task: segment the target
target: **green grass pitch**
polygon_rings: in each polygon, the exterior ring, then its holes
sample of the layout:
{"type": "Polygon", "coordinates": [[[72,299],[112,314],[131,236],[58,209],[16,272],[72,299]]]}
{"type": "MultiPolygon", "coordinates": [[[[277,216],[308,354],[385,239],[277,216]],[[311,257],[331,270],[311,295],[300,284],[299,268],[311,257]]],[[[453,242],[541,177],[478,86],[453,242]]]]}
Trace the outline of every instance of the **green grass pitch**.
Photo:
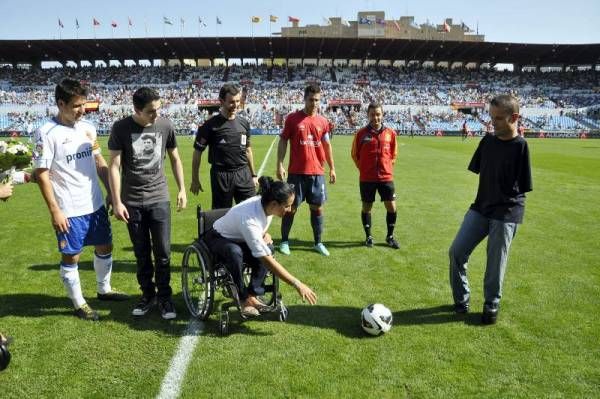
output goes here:
{"type": "MultiPolygon", "coordinates": [[[[487,397],[492,398],[597,397],[600,390],[600,205],[600,140],[529,139],[532,161],[534,191],[528,195],[524,223],[520,226],[511,250],[498,325],[484,327],[479,325],[485,255],[483,242],[472,255],[469,270],[472,293],[472,312],[462,319],[451,312],[447,250],[476,191],[477,177],[466,169],[479,139],[399,137],[399,154],[395,171],[398,211],[396,235],[403,247],[397,252],[384,245],[385,215],[383,204],[376,202],[373,212],[373,234],[377,245],[370,250],[363,246],[357,172],[350,158],[351,136],[336,136],[333,140],[338,182],[327,187],[329,196],[325,209],[324,241],[332,254],[327,259],[312,251],[312,236],[307,205],[300,206],[291,235],[291,257],[277,256],[282,263],[317,292],[320,301],[314,306],[304,305],[291,287],[281,288],[291,314],[285,324],[274,317],[237,323],[234,315],[230,336],[220,337],[215,315],[204,325],[181,387],[180,398],[230,397],[341,398],[487,397]],[[360,329],[360,309],[372,302],[382,302],[394,312],[394,326],[388,334],[372,339],[360,329]]],[[[46,206],[35,184],[17,185],[13,198],[0,205],[0,330],[15,338],[11,348],[13,362],[0,375],[0,398],[155,398],[190,317],[181,296],[181,253],[196,235],[195,205],[210,205],[210,192],[189,196],[188,210],[172,214],[172,284],[178,317],[174,322],[164,322],[156,311],[137,321],[129,314],[139,293],[135,276],[135,262],[125,225],[113,219],[114,251],[113,286],[135,296],[126,303],[97,302],[91,248],[85,249],[80,266],[84,294],[102,317],[98,324],[75,319],[58,274],[59,255],[46,206]]],[[[192,146],[189,137],[177,139],[189,189],[192,146]]],[[[257,169],[275,137],[252,138],[257,169]]],[[[276,147],[266,163],[265,174],[274,175],[276,147]]],[[[208,167],[203,159],[202,182],[208,190],[208,167]]],[[[277,242],[280,236],[278,219],[269,230],[277,242]]],[[[168,170],[172,199],[177,188],[168,170]]],[[[101,144],[107,157],[106,139],[101,144]]]]}

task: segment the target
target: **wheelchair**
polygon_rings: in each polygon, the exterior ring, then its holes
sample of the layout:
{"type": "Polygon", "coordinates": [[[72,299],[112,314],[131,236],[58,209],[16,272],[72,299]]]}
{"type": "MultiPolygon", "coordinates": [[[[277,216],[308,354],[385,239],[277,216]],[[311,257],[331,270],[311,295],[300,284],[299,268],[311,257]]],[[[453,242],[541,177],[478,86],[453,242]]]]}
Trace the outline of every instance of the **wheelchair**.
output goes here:
{"type": "MultiPolygon", "coordinates": [[[[212,228],[214,222],[225,214],[229,209],[219,209],[203,211],[199,205],[197,208],[198,238],[184,250],[182,264],[182,293],[189,312],[192,316],[202,320],[207,320],[211,314],[216,301],[216,293],[221,292],[226,301],[220,304],[219,319],[219,331],[221,335],[229,334],[230,324],[229,309],[235,307],[240,311],[240,315],[243,321],[245,316],[241,312],[242,305],[239,297],[238,290],[225,264],[217,257],[212,254],[204,238],[205,234],[212,228]]],[[[279,313],[279,320],[283,322],[287,320],[288,310],[283,303],[281,294],[279,290],[279,278],[269,271],[264,283],[265,293],[261,299],[266,304],[265,313],[279,313]]],[[[244,265],[243,270],[244,283],[248,285],[251,275],[251,267],[244,265]]]]}

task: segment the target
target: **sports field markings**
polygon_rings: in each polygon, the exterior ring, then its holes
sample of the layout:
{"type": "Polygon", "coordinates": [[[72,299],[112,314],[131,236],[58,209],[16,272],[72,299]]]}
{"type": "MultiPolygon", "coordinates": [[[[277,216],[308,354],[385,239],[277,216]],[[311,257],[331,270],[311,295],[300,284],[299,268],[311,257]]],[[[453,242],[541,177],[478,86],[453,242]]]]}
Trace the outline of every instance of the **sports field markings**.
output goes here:
{"type": "MultiPolygon", "coordinates": [[[[179,397],[182,384],[186,374],[187,368],[193,356],[192,356],[200,336],[204,330],[204,324],[196,319],[191,318],[185,331],[180,341],[176,352],[170,363],[169,368],[161,384],[160,391],[156,398],[159,399],[173,399],[179,397]]],[[[256,175],[261,176],[274,145],[278,137],[277,135],[272,142],[266,155],[256,175]]]]}
{"type": "Polygon", "coordinates": [[[185,377],[187,368],[192,358],[192,355],[200,335],[204,329],[204,324],[196,319],[192,318],[189,323],[180,341],[175,355],[171,360],[169,368],[162,382],[159,394],[157,395],[157,399],[170,399],[179,397],[182,384],[185,377]]]}
{"type": "Polygon", "coordinates": [[[278,136],[276,136],[272,142],[266,155],[257,173],[257,176],[262,176],[267,161],[269,157],[274,145],[277,140],[278,136]]]}

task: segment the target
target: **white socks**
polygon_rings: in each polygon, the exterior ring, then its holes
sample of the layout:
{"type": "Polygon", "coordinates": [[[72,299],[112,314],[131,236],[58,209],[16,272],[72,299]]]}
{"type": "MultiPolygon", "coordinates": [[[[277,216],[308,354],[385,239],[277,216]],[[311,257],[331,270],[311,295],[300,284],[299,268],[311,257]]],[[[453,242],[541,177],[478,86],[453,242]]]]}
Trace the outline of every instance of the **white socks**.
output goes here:
{"type": "Polygon", "coordinates": [[[94,269],[96,274],[97,286],[97,292],[100,294],[105,294],[111,292],[111,287],[110,283],[112,267],[112,254],[100,255],[94,253],[94,269]]]}
{"type": "Polygon", "coordinates": [[[78,309],[87,302],[83,298],[80,281],[78,269],[78,264],[66,265],[62,263],[60,265],[60,276],[68,296],[72,301],[75,308],[78,309]]]}

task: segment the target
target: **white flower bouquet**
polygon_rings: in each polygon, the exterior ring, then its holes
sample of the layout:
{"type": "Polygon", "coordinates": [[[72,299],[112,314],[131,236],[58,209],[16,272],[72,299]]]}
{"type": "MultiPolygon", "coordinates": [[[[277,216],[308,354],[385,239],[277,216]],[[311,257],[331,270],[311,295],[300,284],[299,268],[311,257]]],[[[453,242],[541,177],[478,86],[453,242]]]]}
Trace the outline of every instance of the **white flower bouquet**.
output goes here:
{"type": "Polygon", "coordinates": [[[28,144],[14,139],[9,139],[8,141],[0,140],[0,182],[5,182],[12,181],[17,184],[29,181],[29,174],[23,171],[31,166],[32,158],[32,149],[28,144]]]}

